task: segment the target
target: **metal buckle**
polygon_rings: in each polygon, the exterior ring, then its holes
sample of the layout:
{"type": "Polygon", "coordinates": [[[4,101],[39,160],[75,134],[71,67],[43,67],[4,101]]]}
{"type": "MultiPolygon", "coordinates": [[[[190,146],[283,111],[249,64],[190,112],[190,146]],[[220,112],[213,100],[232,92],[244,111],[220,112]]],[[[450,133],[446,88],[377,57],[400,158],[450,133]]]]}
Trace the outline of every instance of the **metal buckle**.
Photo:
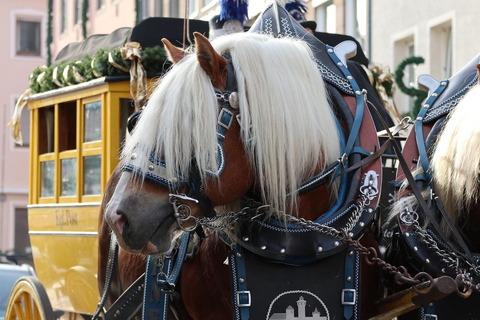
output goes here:
{"type": "Polygon", "coordinates": [[[230,111],[228,109],[222,108],[222,109],[219,114],[218,119],[218,124],[226,129],[229,129],[233,120],[234,116],[234,114],[230,111]],[[229,115],[231,117],[227,118],[225,118],[225,114],[229,115]],[[228,119],[228,124],[224,123],[224,120],[226,120],[228,119]]]}
{"type": "Polygon", "coordinates": [[[439,317],[435,314],[425,314],[424,319],[422,320],[437,320],[438,318],[439,317]]]}
{"type": "Polygon", "coordinates": [[[236,296],[237,294],[237,303],[238,307],[250,307],[251,305],[251,296],[250,291],[237,291],[236,296]],[[241,298],[240,295],[242,294],[246,295],[247,299],[247,302],[245,303],[241,303],[240,298],[241,298]]]}
{"type": "Polygon", "coordinates": [[[346,305],[353,306],[356,304],[356,290],[354,289],[343,289],[342,292],[341,301],[342,305],[346,305]],[[354,296],[353,297],[352,301],[346,301],[345,296],[346,293],[350,293],[354,296]]]}

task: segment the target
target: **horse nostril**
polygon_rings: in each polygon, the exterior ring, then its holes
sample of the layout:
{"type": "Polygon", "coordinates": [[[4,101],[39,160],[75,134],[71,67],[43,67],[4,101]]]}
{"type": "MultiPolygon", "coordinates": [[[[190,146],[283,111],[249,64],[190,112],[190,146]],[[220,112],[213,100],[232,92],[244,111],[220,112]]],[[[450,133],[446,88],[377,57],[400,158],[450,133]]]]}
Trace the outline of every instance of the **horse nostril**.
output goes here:
{"type": "Polygon", "coordinates": [[[114,220],[114,225],[116,230],[118,234],[123,234],[123,233],[128,227],[129,223],[127,218],[126,217],[125,213],[121,210],[118,210],[116,211],[117,215],[114,220]]]}

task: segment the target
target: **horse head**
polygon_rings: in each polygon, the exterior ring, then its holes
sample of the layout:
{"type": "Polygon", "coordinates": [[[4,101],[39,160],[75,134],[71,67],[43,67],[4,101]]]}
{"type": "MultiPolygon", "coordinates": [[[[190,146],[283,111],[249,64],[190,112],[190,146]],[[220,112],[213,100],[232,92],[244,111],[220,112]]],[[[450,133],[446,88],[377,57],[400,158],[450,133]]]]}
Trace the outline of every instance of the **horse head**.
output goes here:
{"type": "Polygon", "coordinates": [[[122,153],[121,176],[105,213],[105,218],[115,234],[121,246],[128,251],[143,254],[162,253],[168,251],[176,234],[183,230],[190,230],[196,227],[202,217],[215,215],[214,207],[237,206],[242,196],[249,192],[261,202],[270,204],[271,212],[281,219],[284,211],[294,212],[299,204],[297,188],[304,180],[338,159],[340,155],[339,126],[328,101],[322,78],[312,59],[312,52],[304,41],[256,34],[236,34],[217,38],[211,43],[200,34],[195,33],[195,52],[186,52],[164,41],[165,46],[174,65],[158,83],[139,119],[122,153]]]}

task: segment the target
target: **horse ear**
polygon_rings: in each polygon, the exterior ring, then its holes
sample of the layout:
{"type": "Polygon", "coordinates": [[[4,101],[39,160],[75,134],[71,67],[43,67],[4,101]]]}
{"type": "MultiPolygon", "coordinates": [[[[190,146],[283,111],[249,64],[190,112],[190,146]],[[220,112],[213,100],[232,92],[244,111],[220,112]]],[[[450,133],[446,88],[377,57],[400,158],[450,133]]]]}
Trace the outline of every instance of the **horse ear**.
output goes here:
{"type": "Polygon", "coordinates": [[[479,85],[480,83],[480,64],[476,64],[477,72],[479,76],[479,85]]]}
{"type": "Polygon", "coordinates": [[[197,57],[201,67],[205,70],[207,74],[211,79],[212,83],[215,88],[223,89],[226,84],[226,78],[227,74],[226,67],[226,60],[214,50],[209,40],[199,32],[194,32],[195,42],[195,49],[197,57]]]}
{"type": "Polygon", "coordinates": [[[167,53],[170,61],[175,64],[179,62],[182,58],[188,54],[186,51],[175,46],[168,40],[166,38],[162,38],[162,42],[167,53]]]}

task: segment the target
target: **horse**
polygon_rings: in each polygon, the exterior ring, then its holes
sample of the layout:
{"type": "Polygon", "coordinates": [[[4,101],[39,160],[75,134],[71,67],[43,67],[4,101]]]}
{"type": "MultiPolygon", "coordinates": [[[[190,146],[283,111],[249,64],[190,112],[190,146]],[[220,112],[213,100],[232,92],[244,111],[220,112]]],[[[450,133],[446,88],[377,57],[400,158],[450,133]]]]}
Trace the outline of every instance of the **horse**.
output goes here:
{"type": "MultiPolygon", "coordinates": [[[[452,277],[456,283],[449,295],[436,303],[437,298],[433,297],[429,303],[406,315],[402,319],[478,319],[477,304],[480,300],[480,270],[479,266],[480,238],[478,233],[480,224],[479,177],[480,165],[478,158],[480,154],[479,141],[480,137],[477,124],[480,119],[480,89],[477,72],[479,57],[477,56],[449,80],[439,81],[428,76],[422,76],[419,80],[429,91],[430,95],[418,116],[402,152],[408,167],[400,167],[397,174],[397,181],[403,182],[397,186],[397,200],[389,217],[396,222],[396,236],[392,244],[389,259],[394,265],[404,265],[413,276],[422,272],[426,277],[418,276],[432,283],[433,278],[447,276],[452,277]],[[418,186],[418,192],[412,192],[412,184],[418,186]],[[411,180],[405,179],[412,172],[411,180]]],[[[395,291],[403,288],[393,285],[395,291]]]]}
{"type": "MultiPolygon", "coordinates": [[[[274,318],[275,303],[294,291],[303,295],[296,296],[300,314],[316,300],[318,304],[311,314],[328,316],[343,313],[356,319],[367,319],[379,290],[380,269],[363,262],[358,249],[377,245],[369,230],[374,223],[381,182],[381,161],[378,157],[357,167],[353,165],[379,149],[375,126],[364,98],[367,94],[360,89],[348,92],[348,80],[355,84],[353,76],[338,77],[331,69],[345,66],[341,59],[330,63],[334,65],[327,70],[325,60],[315,60],[315,54],[334,55],[338,47],[314,52],[306,42],[298,39],[257,34],[236,34],[218,38],[211,42],[200,34],[195,33],[195,53],[178,49],[165,39],[164,43],[174,66],[159,82],[123,150],[121,162],[108,183],[101,209],[99,257],[107,256],[110,229],[121,246],[120,255],[129,261],[122,265],[109,293],[110,303],[145,268],[145,255],[168,255],[179,250],[178,240],[193,230],[198,230],[203,239],[190,260],[185,262],[181,270],[179,313],[186,319],[227,319],[262,306],[263,317],[274,318]],[[325,275],[314,281],[308,278],[298,280],[330,289],[293,290],[275,295],[265,302],[255,300],[270,293],[255,294],[250,281],[248,290],[240,290],[246,280],[231,270],[243,257],[266,271],[259,275],[247,270],[248,280],[260,276],[259,284],[278,266],[284,273],[279,272],[280,290],[305,270],[318,277],[325,271],[325,275]],[[331,83],[323,84],[327,73],[331,83]],[[320,67],[330,72],[317,72],[320,67]]],[[[106,273],[105,264],[99,262],[99,276],[106,273]]]]}

